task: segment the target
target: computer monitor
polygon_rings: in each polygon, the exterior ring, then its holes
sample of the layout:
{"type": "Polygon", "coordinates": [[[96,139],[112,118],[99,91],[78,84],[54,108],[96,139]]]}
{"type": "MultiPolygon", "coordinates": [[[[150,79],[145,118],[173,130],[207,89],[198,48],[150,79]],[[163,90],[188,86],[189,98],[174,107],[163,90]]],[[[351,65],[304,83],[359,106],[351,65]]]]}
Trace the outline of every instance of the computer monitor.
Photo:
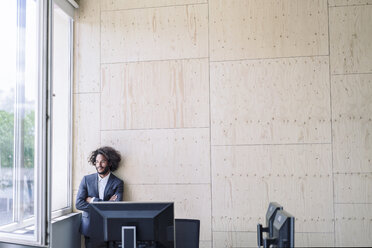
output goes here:
{"type": "Polygon", "coordinates": [[[273,247],[294,247],[295,224],[295,222],[294,217],[285,211],[283,210],[278,210],[275,217],[273,225],[273,233],[272,237],[263,239],[264,248],[272,246],[273,247]]]}
{"type": "Polygon", "coordinates": [[[263,246],[263,234],[264,232],[267,233],[267,237],[272,237],[273,231],[273,225],[275,217],[276,214],[278,210],[283,210],[283,207],[279,204],[275,202],[270,202],[268,209],[266,213],[266,227],[262,227],[261,223],[257,225],[257,237],[258,247],[263,246]]]}
{"type": "Polygon", "coordinates": [[[174,203],[147,203],[125,202],[98,202],[90,204],[90,237],[93,243],[120,243],[122,239],[122,227],[135,227],[135,234],[137,242],[137,246],[145,247],[168,248],[174,248],[174,203]]]}
{"type": "Polygon", "coordinates": [[[266,215],[266,227],[270,228],[269,229],[268,232],[268,236],[271,237],[272,237],[273,229],[273,225],[276,214],[278,210],[283,210],[283,207],[279,204],[276,202],[270,202],[266,215]]]}

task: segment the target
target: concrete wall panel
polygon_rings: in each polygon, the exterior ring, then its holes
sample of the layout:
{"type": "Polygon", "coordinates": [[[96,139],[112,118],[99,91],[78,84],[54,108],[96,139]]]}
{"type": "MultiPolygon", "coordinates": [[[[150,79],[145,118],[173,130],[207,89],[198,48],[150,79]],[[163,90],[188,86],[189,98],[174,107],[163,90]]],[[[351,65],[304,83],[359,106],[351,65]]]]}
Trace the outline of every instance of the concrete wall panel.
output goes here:
{"type": "Polygon", "coordinates": [[[73,157],[73,189],[78,189],[81,180],[84,175],[96,172],[94,166],[88,164],[88,158],[91,152],[100,146],[100,110],[100,102],[99,98],[100,94],[96,93],[89,94],[74,94],[74,101],[75,106],[74,113],[73,136],[74,140],[73,157]]]}
{"type": "Polygon", "coordinates": [[[109,145],[117,148],[124,156],[123,166],[119,168],[117,172],[126,183],[133,184],[139,184],[186,183],[210,183],[210,162],[209,129],[205,128],[203,129],[171,129],[149,130],[123,131],[108,131],[102,132],[102,145],[109,145]]]}
{"type": "MultiPolygon", "coordinates": [[[[213,232],[214,240],[214,248],[219,247],[223,248],[228,247],[257,247],[257,232],[213,232]]],[[[295,233],[295,247],[329,247],[333,246],[334,238],[334,233],[295,233]]]]}
{"type": "Polygon", "coordinates": [[[327,4],[327,0],[281,0],[283,1],[269,0],[264,1],[260,0],[247,1],[243,0],[231,0],[227,1],[209,0],[210,26],[210,56],[212,61],[260,58],[270,58],[294,56],[328,55],[327,4]]]}
{"type": "Polygon", "coordinates": [[[301,146],[294,145],[290,146],[244,146],[212,147],[212,177],[213,231],[256,231],[256,223],[263,223],[269,201],[275,201],[280,202],[286,210],[296,217],[296,230],[300,232],[333,232],[333,201],[331,157],[330,145],[305,145],[301,146]]]}
{"type": "Polygon", "coordinates": [[[79,11],[76,13],[74,25],[74,93],[85,92],[99,92],[100,88],[100,71],[99,73],[100,65],[100,0],[81,0],[79,3],[79,11]]]}
{"type": "Polygon", "coordinates": [[[336,203],[372,203],[372,173],[338,173],[334,175],[335,200],[336,203]]]}
{"type": "Polygon", "coordinates": [[[176,60],[156,62],[145,62],[118,64],[110,64],[102,66],[102,95],[101,122],[103,130],[126,129],[163,128],[204,127],[209,127],[209,68],[207,59],[197,59],[193,60],[176,60]]]}
{"type": "Polygon", "coordinates": [[[372,6],[368,6],[363,6],[330,8],[330,52],[331,70],[332,74],[364,73],[372,73],[372,44],[371,40],[372,36],[372,29],[370,24],[372,23],[372,6]]]}
{"type": "Polygon", "coordinates": [[[372,247],[372,211],[371,213],[372,205],[370,204],[335,204],[335,210],[336,218],[335,231],[336,241],[335,246],[352,247],[372,247]]]}
{"type": "Polygon", "coordinates": [[[305,57],[303,58],[294,58],[266,60],[253,60],[211,63],[211,108],[212,130],[212,145],[260,144],[307,143],[330,142],[330,105],[329,66],[327,57],[305,57]]]}
{"type": "Polygon", "coordinates": [[[345,6],[362,5],[368,5],[372,4],[372,0],[329,0],[328,2],[331,7],[345,6]]]}
{"type": "Polygon", "coordinates": [[[332,92],[333,96],[332,101],[333,129],[333,138],[334,168],[335,172],[372,172],[372,100],[372,74],[362,74],[360,75],[344,75],[332,76],[332,92]]]}
{"type": "Polygon", "coordinates": [[[150,8],[121,11],[101,12],[101,63],[107,63],[137,61],[159,60],[187,58],[202,58],[208,56],[208,6],[204,4],[202,5],[196,5],[178,6],[159,8],[150,8]]]}

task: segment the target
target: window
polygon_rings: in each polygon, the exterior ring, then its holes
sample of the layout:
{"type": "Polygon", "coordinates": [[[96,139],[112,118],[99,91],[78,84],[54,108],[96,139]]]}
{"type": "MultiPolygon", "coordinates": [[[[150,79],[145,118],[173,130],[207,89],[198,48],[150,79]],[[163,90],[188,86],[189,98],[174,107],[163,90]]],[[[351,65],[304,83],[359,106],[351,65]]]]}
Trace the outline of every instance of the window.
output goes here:
{"type": "Polygon", "coordinates": [[[52,204],[53,218],[64,213],[71,211],[72,207],[71,166],[71,123],[71,100],[72,58],[72,18],[61,9],[57,4],[53,4],[53,43],[52,47],[53,51],[52,56],[53,60],[52,71],[52,135],[52,204]]]}
{"type": "Polygon", "coordinates": [[[72,29],[72,20],[73,8],[70,3],[72,0],[9,0],[1,2],[0,13],[0,29],[3,35],[0,41],[0,197],[0,241],[30,245],[47,245],[47,226],[51,220],[51,216],[57,216],[71,211],[72,198],[71,185],[71,121],[72,29]],[[52,58],[52,63],[48,64],[48,58],[52,58]]]}
{"type": "Polygon", "coordinates": [[[40,179],[42,164],[41,157],[39,156],[40,146],[37,138],[43,133],[38,127],[38,117],[42,113],[38,110],[40,105],[38,88],[39,74],[39,45],[40,17],[41,3],[36,0],[19,0],[15,1],[2,1],[2,6],[0,12],[0,22],[2,33],[6,39],[1,38],[0,75],[0,165],[1,176],[0,187],[0,231],[1,236],[28,241],[39,241],[41,231],[39,220],[43,212],[43,208],[40,203],[41,196],[40,179]]]}

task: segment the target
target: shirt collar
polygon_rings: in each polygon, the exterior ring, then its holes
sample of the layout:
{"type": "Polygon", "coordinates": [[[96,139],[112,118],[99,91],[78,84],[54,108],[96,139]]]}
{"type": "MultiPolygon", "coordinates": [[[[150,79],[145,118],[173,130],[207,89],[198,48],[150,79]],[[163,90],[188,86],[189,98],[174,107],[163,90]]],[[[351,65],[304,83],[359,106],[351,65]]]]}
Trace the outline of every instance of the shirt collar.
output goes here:
{"type": "Polygon", "coordinates": [[[107,181],[111,174],[111,172],[109,172],[109,174],[103,178],[102,179],[98,173],[97,174],[98,178],[98,182],[104,181],[102,182],[107,181]]]}

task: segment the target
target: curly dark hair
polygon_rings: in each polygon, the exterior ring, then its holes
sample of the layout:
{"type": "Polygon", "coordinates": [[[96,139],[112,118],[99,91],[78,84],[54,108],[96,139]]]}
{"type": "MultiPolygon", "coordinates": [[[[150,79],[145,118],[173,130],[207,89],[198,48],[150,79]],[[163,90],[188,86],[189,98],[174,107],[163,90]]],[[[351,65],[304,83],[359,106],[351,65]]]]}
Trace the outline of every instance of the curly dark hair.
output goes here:
{"type": "Polygon", "coordinates": [[[104,156],[107,160],[109,164],[110,168],[110,172],[111,170],[112,172],[118,169],[121,159],[121,157],[120,152],[119,152],[113,148],[108,146],[103,146],[105,147],[101,147],[96,150],[92,152],[88,160],[89,163],[93,165],[95,165],[96,161],[96,157],[100,154],[104,156]]]}

